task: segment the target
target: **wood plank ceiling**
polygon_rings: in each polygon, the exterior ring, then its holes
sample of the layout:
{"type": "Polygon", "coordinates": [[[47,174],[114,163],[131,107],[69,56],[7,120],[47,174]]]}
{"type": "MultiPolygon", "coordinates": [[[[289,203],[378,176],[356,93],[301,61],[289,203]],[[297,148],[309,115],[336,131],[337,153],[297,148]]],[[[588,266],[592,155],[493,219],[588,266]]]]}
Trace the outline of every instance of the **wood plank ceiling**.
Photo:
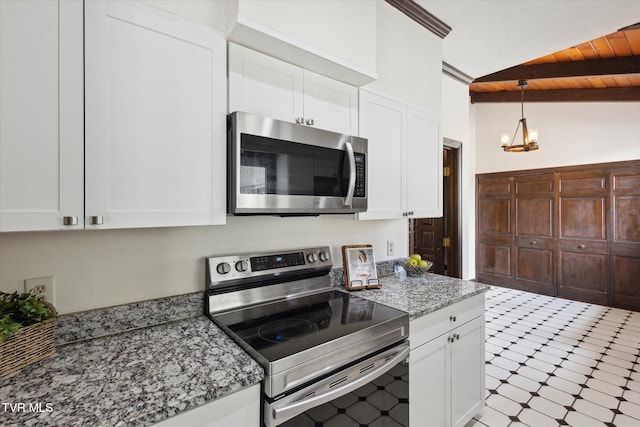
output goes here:
{"type": "Polygon", "coordinates": [[[640,23],[622,29],[616,32],[492,74],[477,78],[470,85],[469,90],[472,103],[489,102],[520,102],[521,93],[517,85],[520,79],[528,79],[528,86],[524,95],[525,102],[570,102],[593,101],[640,101],[640,23]]]}

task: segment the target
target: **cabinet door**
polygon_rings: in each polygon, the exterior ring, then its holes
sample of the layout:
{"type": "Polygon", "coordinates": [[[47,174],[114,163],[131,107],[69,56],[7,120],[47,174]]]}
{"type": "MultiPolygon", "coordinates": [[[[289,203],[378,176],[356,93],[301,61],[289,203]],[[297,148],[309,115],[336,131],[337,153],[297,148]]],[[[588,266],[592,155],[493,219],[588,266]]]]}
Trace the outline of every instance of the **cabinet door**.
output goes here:
{"type": "Polygon", "coordinates": [[[603,171],[559,173],[558,177],[558,296],[560,297],[600,304],[607,304],[608,260],[607,223],[607,209],[608,173],[603,171]]]}
{"type": "Polygon", "coordinates": [[[261,397],[259,385],[254,385],[249,387],[214,400],[203,405],[169,418],[154,425],[156,427],[218,427],[241,426],[260,426],[260,407],[261,397]]]}
{"type": "Polygon", "coordinates": [[[186,21],[140,2],[95,0],[85,3],[86,159],[85,196],[86,216],[96,218],[99,227],[111,228],[192,225],[225,223],[225,142],[226,124],[224,103],[226,58],[224,40],[221,35],[206,27],[186,21]]]}
{"type": "Polygon", "coordinates": [[[368,164],[367,183],[368,211],[357,215],[359,219],[379,219],[402,218],[404,210],[405,175],[403,165],[403,142],[406,137],[407,122],[406,117],[407,113],[406,106],[400,103],[366,91],[360,91],[360,136],[368,139],[368,164]]]}
{"type": "Polygon", "coordinates": [[[514,288],[537,293],[555,296],[557,294],[555,278],[555,178],[553,174],[542,174],[538,175],[515,177],[515,246],[514,251],[515,269],[514,288]]]}
{"type": "Polygon", "coordinates": [[[288,122],[293,122],[304,117],[303,99],[303,69],[285,62],[229,42],[229,112],[241,111],[260,115],[288,122]]]}
{"type": "Polygon", "coordinates": [[[407,184],[406,197],[406,208],[410,216],[419,218],[434,217],[441,217],[443,213],[443,165],[442,156],[443,148],[441,132],[440,119],[438,115],[423,109],[412,107],[408,111],[408,133],[406,153],[406,180],[407,184]]]}
{"type": "Polygon", "coordinates": [[[0,8],[0,231],[50,230],[83,227],[83,123],[82,2],[1,0],[0,8]],[[77,219],[76,225],[64,226],[62,219],[66,216],[77,219]]]}
{"type": "Polygon", "coordinates": [[[612,215],[611,268],[611,292],[612,302],[615,306],[624,307],[635,310],[640,310],[640,288],[638,284],[640,272],[640,168],[615,170],[612,174],[612,215]]]}
{"type": "Polygon", "coordinates": [[[478,196],[477,211],[477,230],[476,265],[478,280],[497,285],[511,287],[513,286],[513,239],[514,229],[513,225],[514,199],[514,177],[478,177],[477,182],[477,192],[478,196]]]}
{"type": "Polygon", "coordinates": [[[449,344],[450,334],[444,334],[425,344],[412,350],[410,356],[409,382],[410,392],[410,398],[410,426],[449,426],[451,422],[450,407],[451,403],[450,382],[450,352],[451,348],[449,344]]]}
{"type": "Polygon", "coordinates": [[[454,330],[455,339],[451,344],[451,394],[452,398],[451,409],[452,413],[451,420],[451,425],[455,427],[462,427],[474,416],[481,411],[484,405],[485,389],[485,321],[483,315],[467,323],[454,330]]]}
{"type": "Polygon", "coordinates": [[[358,135],[358,88],[310,71],[304,70],[304,114],[305,124],[309,121],[315,127],[351,135],[358,135]]]}

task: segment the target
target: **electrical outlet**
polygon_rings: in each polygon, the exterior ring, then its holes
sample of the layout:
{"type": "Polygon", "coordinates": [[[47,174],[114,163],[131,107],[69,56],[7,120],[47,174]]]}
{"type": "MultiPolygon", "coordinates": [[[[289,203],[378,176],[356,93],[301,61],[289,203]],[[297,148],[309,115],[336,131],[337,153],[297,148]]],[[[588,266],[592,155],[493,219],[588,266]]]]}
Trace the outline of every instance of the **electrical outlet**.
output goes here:
{"type": "Polygon", "coordinates": [[[394,242],[390,240],[387,240],[387,256],[393,256],[394,254],[394,242]]]}
{"type": "Polygon", "coordinates": [[[44,294],[48,302],[55,306],[55,297],[54,276],[48,276],[44,277],[26,279],[24,280],[25,288],[25,293],[35,288],[44,288],[44,294]]]}

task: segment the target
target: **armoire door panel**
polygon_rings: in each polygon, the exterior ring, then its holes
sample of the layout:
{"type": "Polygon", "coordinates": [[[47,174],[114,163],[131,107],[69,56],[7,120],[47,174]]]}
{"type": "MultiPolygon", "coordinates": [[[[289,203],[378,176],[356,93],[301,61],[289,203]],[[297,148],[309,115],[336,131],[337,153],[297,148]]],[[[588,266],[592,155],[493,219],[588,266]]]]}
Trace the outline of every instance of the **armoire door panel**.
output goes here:
{"type": "Polygon", "coordinates": [[[516,182],[515,192],[517,196],[524,194],[534,194],[545,193],[553,195],[554,189],[554,180],[553,175],[549,176],[545,176],[544,178],[536,176],[533,180],[527,179],[517,179],[516,182]]]}
{"type": "Polygon", "coordinates": [[[512,233],[511,218],[511,199],[481,199],[479,202],[479,233],[498,234],[505,234],[509,235],[512,233]]]}
{"type": "Polygon", "coordinates": [[[640,195],[630,195],[628,196],[615,196],[614,207],[614,241],[619,242],[640,242],[640,195]]]}
{"type": "Polygon", "coordinates": [[[481,272],[485,273],[501,275],[502,276],[511,276],[511,246],[509,245],[501,246],[493,244],[484,244],[480,243],[480,260],[481,272]]]}
{"type": "Polygon", "coordinates": [[[506,178],[487,178],[478,181],[478,194],[480,198],[490,197],[505,198],[510,198],[513,191],[513,178],[510,177],[506,178]]]}
{"type": "Polygon", "coordinates": [[[566,298],[599,304],[607,304],[608,259],[607,252],[603,254],[583,252],[584,253],[559,250],[558,277],[558,296],[566,298]]]}
{"type": "Polygon", "coordinates": [[[553,237],[553,199],[528,199],[516,198],[516,211],[515,230],[517,236],[534,236],[553,237]]]}
{"type": "Polygon", "coordinates": [[[640,307],[640,243],[632,244],[613,244],[611,258],[612,280],[612,303],[615,305],[630,308],[636,310],[640,307]]]}
{"type": "Polygon", "coordinates": [[[594,197],[560,197],[559,204],[559,238],[577,238],[595,240],[606,240],[606,201],[605,197],[596,196],[594,197]]]}
{"type": "Polygon", "coordinates": [[[607,187],[607,179],[608,173],[605,171],[589,171],[587,172],[568,172],[559,174],[558,188],[559,194],[579,194],[583,193],[596,194],[605,194],[607,187]]]}

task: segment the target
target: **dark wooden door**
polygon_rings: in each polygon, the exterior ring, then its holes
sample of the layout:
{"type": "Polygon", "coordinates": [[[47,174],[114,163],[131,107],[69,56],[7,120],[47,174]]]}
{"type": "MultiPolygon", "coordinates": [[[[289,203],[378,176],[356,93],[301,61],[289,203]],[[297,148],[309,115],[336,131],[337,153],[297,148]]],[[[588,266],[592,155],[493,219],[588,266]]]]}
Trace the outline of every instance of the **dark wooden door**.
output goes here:
{"type": "Polygon", "coordinates": [[[558,295],[555,283],[555,181],[555,177],[553,173],[527,176],[520,176],[515,178],[514,253],[514,288],[554,296],[558,295]]]}
{"type": "Polygon", "coordinates": [[[433,262],[433,266],[430,270],[432,273],[444,275],[445,271],[443,251],[444,221],[442,217],[440,218],[426,218],[414,220],[414,244],[413,253],[417,253],[421,255],[423,259],[433,262]]]}
{"type": "Polygon", "coordinates": [[[478,177],[477,182],[477,219],[476,272],[478,281],[497,285],[511,287],[513,283],[513,231],[514,177],[478,177]]]}
{"type": "Polygon", "coordinates": [[[608,291],[607,287],[609,271],[608,253],[607,212],[608,173],[604,171],[590,171],[588,172],[571,172],[559,174],[558,189],[558,296],[571,299],[600,304],[608,304],[608,291]]]}
{"type": "Polygon", "coordinates": [[[443,151],[443,217],[435,218],[422,218],[414,219],[412,223],[412,245],[411,252],[420,254],[424,258],[435,263],[429,272],[460,278],[462,277],[461,266],[461,252],[459,234],[459,166],[459,148],[445,147],[443,151]]]}
{"type": "Polygon", "coordinates": [[[612,218],[611,267],[612,273],[611,288],[612,304],[616,306],[639,310],[640,306],[640,167],[613,171],[611,179],[612,191],[612,218]]]}

